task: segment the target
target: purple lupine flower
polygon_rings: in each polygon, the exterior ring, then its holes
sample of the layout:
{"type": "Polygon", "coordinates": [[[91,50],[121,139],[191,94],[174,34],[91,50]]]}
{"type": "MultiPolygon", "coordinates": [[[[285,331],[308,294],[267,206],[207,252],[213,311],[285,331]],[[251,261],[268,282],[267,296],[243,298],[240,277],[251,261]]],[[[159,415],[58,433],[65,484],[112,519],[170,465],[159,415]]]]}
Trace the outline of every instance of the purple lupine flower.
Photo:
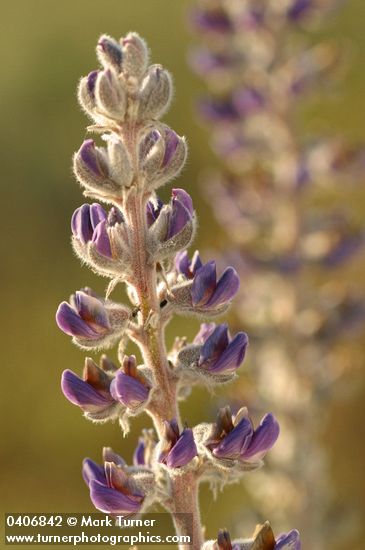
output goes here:
{"type": "Polygon", "coordinates": [[[188,193],[181,189],[173,189],[172,193],[171,210],[169,218],[167,234],[165,239],[170,239],[182,231],[184,228],[192,219],[194,211],[191,198],[188,193]]]}
{"type": "Polygon", "coordinates": [[[232,98],[232,102],[235,108],[241,117],[253,114],[260,110],[264,107],[265,103],[265,99],[261,91],[255,88],[251,87],[245,87],[245,88],[234,91],[232,98]]]}
{"type": "Polygon", "coordinates": [[[208,371],[212,374],[228,374],[236,371],[243,361],[248,343],[248,338],[246,334],[242,332],[237,333],[233,339],[230,337],[227,324],[222,324],[215,327],[214,324],[203,324],[200,331],[194,340],[194,343],[202,343],[198,365],[201,368],[208,371]]]}
{"type": "Polygon", "coordinates": [[[216,422],[213,427],[212,433],[206,444],[216,458],[225,458],[247,462],[259,462],[274,444],[278,438],[279,432],[279,426],[274,416],[270,413],[264,416],[258,428],[254,429],[252,422],[248,416],[246,409],[241,409],[234,418],[232,415],[229,406],[219,410],[216,422]]]}
{"type": "Polygon", "coordinates": [[[71,221],[71,227],[73,235],[80,240],[83,245],[92,240],[95,229],[101,221],[106,220],[107,215],[102,206],[96,203],[90,204],[83,204],[81,207],[77,208],[73,214],[71,221]]]}
{"type": "Polygon", "coordinates": [[[179,468],[186,465],[198,454],[192,430],[186,427],[180,432],[177,422],[175,419],[169,422],[165,421],[165,438],[163,446],[158,459],[158,462],[165,464],[168,468],[179,468]]]}
{"type": "Polygon", "coordinates": [[[275,545],[274,550],[301,550],[301,544],[299,532],[295,529],[285,534],[281,534],[276,540],[276,544],[275,545]]]}
{"type": "Polygon", "coordinates": [[[104,467],[97,464],[90,459],[85,459],[83,463],[83,476],[85,481],[89,487],[91,500],[96,508],[105,513],[127,515],[138,513],[141,509],[145,495],[138,488],[132,476],[127,473],[124,468],[125,462],[114,453],[108,453],[107,449],[104,467]]]}
{"type": "Polygon", "coordinates": [[[232,541],[229,533],[226,529],[222,530],[219,530],[217,540],[214,546],[217,550],[247,550],[252,547],[268,550],[301,550],[301,545],[299,533],[297,530],[293,530],[287,533],[283,534],[276,538],[268,521],[263,524],[257,526],[254,534],[251,539],[238,539],[232,541]]]}
{"type": "Polygon", "coordinates": [[[157,219],[164,205],[163,201],[161,199],[157,198],[157,202],[155,203],[151,200],[147,203],[146,208],[146,212],[147,224],[149,228],[157,219]]]}
{"type": "Polygon", "coordinates": [[[85,291],[78,291],[70,297],[70,303],[62,302],[58,308],[56,314],[56,321],[60,329],[67,334],[77,338],[83,338],[93,340],[99,339],[110,331],[110,325],[106,309],[103,302],[99,299],[91,295],[85,291]]]}
{"type": "Polygon", "coordinates": [[[61,382],[61,388],[66,398],[72,403],[80,407],[84,412],[87,417],[96,420],[100,420],[114,415],[117,411],[117,401],[111,396],[110,391],[111,378],[110,371],[106,371],[96,365],[92,359],[86,357],[82,379],[69,369],[63,371],[61,382]]]}
{"type": "Polygon", "coordinates": [[[156,441],[154,431],[151,429],[144,429],[142,432],[142,436],[138,438],[138,443],[133,455],[133,462],[135,466],[141,466],[150,467],[152,459],[153,452],[156,446],[156,441]]]}
{"type": "Polygon", "coordinates": [[[187,279],[193,279],[194,275],[199,268],[203,266],[198,250],[197,252],[196,250],[191,260],[190,261],[187,251],[180,251],[175,257],[175,267],[178,273],[184,274],[187,279]]]}
{"type": "Polygon", "coordinates": [[[195,274],[192,283],[191,292],[192,302],[193,306],[205,309],[214,309],[232,300],[238,290],[240,281],[237,273],[233,267],[227,267],[221,277],[217,281],[216,265],[215,261],[210,261],[198,269],[195,274]]]}
{"type": "Polygon", "coordinates": [[[150,388],[146,380],[138,370],[135,356],[125,356],[123,362],[122,369],[118,370],[113,381],[112,382],[110,390],[113,397],[127,407],[132,408],[136,408],[142,405],[148,399],[150,388]]]}

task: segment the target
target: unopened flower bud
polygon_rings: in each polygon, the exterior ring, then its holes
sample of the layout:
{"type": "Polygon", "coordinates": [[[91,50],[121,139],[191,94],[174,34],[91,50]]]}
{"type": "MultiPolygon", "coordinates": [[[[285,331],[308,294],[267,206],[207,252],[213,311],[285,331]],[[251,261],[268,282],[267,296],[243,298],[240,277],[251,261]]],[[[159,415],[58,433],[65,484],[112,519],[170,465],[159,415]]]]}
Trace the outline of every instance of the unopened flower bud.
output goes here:
{"type": "Polygon", "coordinates": [[[126,93],[118,79],[117,75],[113,69],[108,69],[100,72],[99,73],[96,80],[95,91],[95,95],[96,107],[100,114],[112,119],[119,121],[123,121],[127,105],[127,98],[126,93]]]}
{"type": "Polygon", "coordinates": [[[123,55],[123,72],[128,76],[139,78],[143,76],[147,68],[148,60],[148,48],[146,43],[137,33],[131,32],[126,37],[121,40],[123,55]]]}
{"type": "Polygon", "coordinates": [[[83,77],[80,81],[78,89],[78,98],[80,104],[89,115],[94,116],[95,112],[95,88],[97,76],[99,71],[96,70],[89,73],[88,77],[83,77]]]}
{"type": "Polygon", "coordinates": [[[122,62],[122,49],[118,42],[111,37],[107,35],[102,35],[99,39],[96,50],[98,58],[100,62],[105,68],[112,67],[118,71],[116,72],[121,72],[122,62]]]}
{"type": "Polygon", "coordinates": [[[172,81],[169,73],[159,65],[152,65],[149,69],[147,74],[143,80],[141,86],[139,97],[138,120],[154,119],[158,119],[167,111],[172,97],[172,81]]]}

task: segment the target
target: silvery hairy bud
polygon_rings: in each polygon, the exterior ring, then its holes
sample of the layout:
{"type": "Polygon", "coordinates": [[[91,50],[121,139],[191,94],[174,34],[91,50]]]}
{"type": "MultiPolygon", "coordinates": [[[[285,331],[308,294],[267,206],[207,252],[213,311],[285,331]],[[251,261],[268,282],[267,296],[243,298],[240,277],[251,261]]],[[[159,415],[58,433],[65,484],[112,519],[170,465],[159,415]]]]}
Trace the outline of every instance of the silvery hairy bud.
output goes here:
{"type": "Polygon", "coordinates": [[[116,72],[111,68],[98,72],[95,87],[95,100],[96,106],[95,111],[97,116],[99,114],[108,118],[114,119],[118,121],[123,121],[126,112],[127,104],[127,97],[126,92],[118,78],[116,72]]]}
{"type": "Polygon", "coordinates": [[[179,136],[172,130],[168,127],[164,125],[159,125],[158,128],[151,131],[141,139],[139,150],[139,167],[146,186],[151,190],[156,189],[178,175],[185,164],[187,153],[187,147],[185,139],[179,136]]]}
{"type": "Polygon", "coordinates": [[[133,179],[133,171],[130,159],[125,147],[122,141],[113,136],[113,138],[108,139],[107,149],[100,147],[96,147],[92,139],[85,140],[79,150],[74,156],[74,171],[77,178],[87,191],[91,191],[104,198],[111,197],[121,197],[123,188],[130,186],[133,179]]]}
{"type": "Polygon", "coordinates": [[[78,100],[81,106],[85,111],[88,114],[94,118],[94,114],[96,105],[95,100],[95,86],[99,71],[95,70],[90,72],[88,76],[81,78],[78,89],[78,100]]]}
{"type": "Polygon", "coordinates": [[[122,49],[119,43],[111,37],[107,35],[102,35],[99,39],[96,50],[97,56],[100,62],[104,68],[112,67],[118,72],[120,72],[122,67],[122,60],[123,58],[122,49]]]}
{"type": "Polygon", "coordinates": [[[152,65],[148,70],[147,74],[142,82],[139,95],[139,106],[137,115],[139,120],[154,119],[158,119],[167,111],[172,97],[172,80],[169,73],[159,65],[152,65]]]}
{"type": "Polygon", "coordinates": [[[148,48],[146,43],[137,33],[131,32],[126,37],[121,40],[123,56],[123,72],[129,77],[141,78],[144,74],[147,68],[148,60],[148,48]]]}

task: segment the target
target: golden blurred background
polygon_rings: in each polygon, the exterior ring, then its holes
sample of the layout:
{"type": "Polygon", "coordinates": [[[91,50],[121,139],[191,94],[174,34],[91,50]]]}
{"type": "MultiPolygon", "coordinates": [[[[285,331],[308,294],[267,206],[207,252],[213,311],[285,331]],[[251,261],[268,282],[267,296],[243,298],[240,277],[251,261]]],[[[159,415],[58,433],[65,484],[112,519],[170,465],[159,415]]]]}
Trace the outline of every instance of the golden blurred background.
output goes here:
{"type": "MultiPolygon", "coordinates": [[[[84,200],[71,172],[71,156],[84,139],[87,120],[78,108],[75,92],[78,79],[96,66],[94,47],[101,32],[118,37],[133,29],[145,37],[151,49],[153,62],[161,63],[173,73],[176,88],[175,99],[166,120],[179,134],[187,135],[190,151],[187,167],[177,182],[191,193],[201,221],[196,246],[203,250],[224,241],[198,186],[201,170],[217,162],[209,149],[207,132],[199,125],[194,110],[194,102],[203,86],[187,67],[186,56],[193,39],[186,27],[186,12],[192,2],[164,0],[62,0],[15,0],[1,4],[2,26],[0,51],[2,71],[1,101],[3,258],[0,276],[2,280],[2,386],[1,503],[3,512],[81,512],[94,511],[80,473],[82,458],[88,456],[99,462],[102,446],[109,445],[130,462],[141,428],[150,424],[148,417],[140,417],[133,422],[130,436],[123,440],[118,424],[94,425],[84,420],[79,410],[66,401],[60,390],[60,374],[65,367],[81,373],[84,356],[56,326],[54,316],[58,303],[75,290],[86,285],[100,291],[105,283],[80,265],[71,252],[69,223],[72,213],[84,200]]],[[[322,31],[322,35],[332,39],[345,51],[347,68],[331,92],[311,102],[301,113],[304,128],[309,131],[332,130],[353,142],[365,141],[365,70],[365,6],[360,0],[347,1],[322,31]]],[[[365,487],[364,372],[357,370],[351,374],[353,390],[352,398],[336,402],[324,441],[330,454],[334,488],[337,500],[357,510],[365,521],[365,487]]],[[[244,489],[242,485],[227,488],[214,502],[207,487],[202,486],[201,497],[203,518],[209,537],[214,537],[219,527],[232,527],[245,512],[244,489]]],[[[197,389],[182,409],[189,425],[212,418],[215,398],[197,389]]],[[[170,342],[177,333],[192,337],[197,332],[198,322],[174,321],[169,331],[170,342]]],[[[351,550],[364,550],[365,527],[351,542],[351,550]]],[[[360,282],[363,263],[355,256],[351,272],[360,282]]],[[[355,202],[364,210],[365,193],[359,181],[355,202]]],[[[335,550],[348,550],[349,546],[340,544],[335,550]]]]}

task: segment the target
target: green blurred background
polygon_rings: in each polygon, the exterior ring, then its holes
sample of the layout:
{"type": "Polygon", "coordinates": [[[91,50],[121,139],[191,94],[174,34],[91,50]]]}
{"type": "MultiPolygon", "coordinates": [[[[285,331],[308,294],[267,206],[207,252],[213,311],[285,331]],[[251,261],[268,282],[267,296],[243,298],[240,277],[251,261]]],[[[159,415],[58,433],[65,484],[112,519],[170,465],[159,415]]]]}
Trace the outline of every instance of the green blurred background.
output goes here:
{"type": "MultiPolygon", "coordinates": [[[[196,246],[203,249],[223,240],[201,195],[198,180],[203,168],[216,162],[209,149],[207,132],[200,127],[194,115],[193,102],[202,86],[186,65],[186,54],[193,41],[186,28],[186,11],[191,3],[183,0],[64,0],[60,2],[49,0],[2,0],[1,7],[0,53],[2,70],[1,101],[3,258],[0,274],[2,285],[2,319],[1,474],[1,511],[94,511],[79,471],[84,456],[99,460],[102,446],[111,445],[129,461],[142,427],[150,423],[146,417],[135,419],[128,439],[122,438],[118,425],[95,426],[85,421],[79,411],[64,399],[60,391],[60,374],[65,367],[81,372],[84,356],[55,326],[54,315],[57,304],[76,289],[87,284],[100,291],[105,283],[80,265],[71,252],[69,222],[72,212],[84,200],[71,172],[71,157],[84,138],[87,121],[78,108],[75,93],[77,80],[95,67],[94,49],[97,37],[104,32],[118,37],[134,29],[146,38],[152,51],[152,60],[164,65],[173,73],[176,89],[175,100],[166,120],[177,132],[187,136],[190,148],[189,162],[178,183],[191,193],[200,216],[200,230],[196,246]]],[[[302,114],[305,128],[341,131],[350,141],[365,140],[364,94],[365,90],[365,7],[362,0],[348,1],[321,33],[336,40],[347,53],[349,67],[334,91],[309,106],[302,114]]],[[[338,404],[331,413],[331,421],[325,440],[331,457],[333,478],[338,499],[361,512],[365,509],[365,484],[364,479],[365,447],[363,374],[358,371],[352,375],[358,388],[352,399],[338,404]]],[[[214,504],[207,487],[202,488],[203,517],[209,536],[214,537],[217,527],[233,525],[245,512],[242,486],[228,488],[214,504]]],[[[213,398],[197,390],[182,412],[190,425],[212,416],[213,398]]],[[[177,333],[193,336],[198,323],[176,321],[169,333],[170,340],[177,333]]],[[[365,548],[360,536],[350,544],[353,550],[365,548]]]]}

